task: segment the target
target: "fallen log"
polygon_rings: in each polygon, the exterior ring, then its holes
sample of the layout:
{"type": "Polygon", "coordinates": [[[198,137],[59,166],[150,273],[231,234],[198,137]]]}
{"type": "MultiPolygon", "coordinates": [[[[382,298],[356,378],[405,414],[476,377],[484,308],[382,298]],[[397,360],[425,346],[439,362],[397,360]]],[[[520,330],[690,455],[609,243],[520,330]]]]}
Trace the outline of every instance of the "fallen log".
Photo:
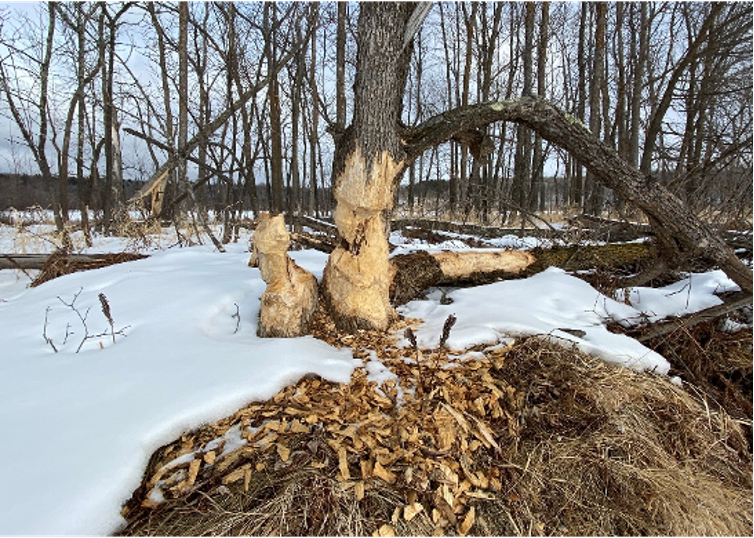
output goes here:
{"type": "MultiPolygon", "coordinates": [[[[630,241],[646,237],[655,237],[656,233],[649,224],[610,219],[583,214],[569,219],[569,223],[575,226],[589,229],[597,232],[608,241],[630,241]]],[[[750,252],[752,248],[752,235],[751,231],[746,232],[714,228],[720,237],[729,247],[746,249],[750,252]]]]}
{"type": "Polygon", "coordinates": [[[537,260],[524,271],[523,276],[531,276],[551,266],[556,266],[568,271],[576,271],[594,269],[599,270],[614,269],[619,267],[632,266],[645,262],[650,262],[658,258],[658,251],[652,243],[619,243],[617,244],[558,247],[546,249],[536,248],[530,251],[537,260]]]}
{"type": "Polygon", "coordinates": [[[527,277],[554,266],[570,271],[591,270],[613,270],[617,268],[630,268],[634,271],[643,266],[649,266],[657,257],[657,250],[653,245],[644,243],[627,243],[590,246],[559,247],[548,249],[537,248],[530,251],[461,251],[434,253],[419,252],[391,257],[392,279],[390,295],[391,303],[397,306],[419,297],[430,287],[448,285],[463,286],[482,285],[505,279],[527,277]]]}
{"type": "Polygon", "coordinates": [[[142,259],[148,257],[147,255],[132,253],[126,253],[87,255],[76,255],[60,251],[49,255],[40,269],[40,273],[30,285],[32,287],[36,287],[43,283],[63,275],[81,271],[95,269],[126,262],[142,259]]]}
{"type": "Polygon", "coordinates": [[[391,272],[390,301],[396,307],[422,295],[425,290],[432,286],[465,284],[470,285],[479,285],[521,274],[535,262],[535,256],[526,251],[509,251],[487,252],[480,251],[427,253],[421,252],[396,256],[390,259],[391,272]]]}
{"type": "MultiPolygon", "coordinates": [[[[0,270],[5,269],[41,270],[50,257],[56,254],[0,254],[0,270]]],[[[78,254],[70,253],[65,255],[66,260],[72,264],[92,264],[103,263],[107,266],[106,262],[119,254],[78,254]]],[[[141,257],[148,257],[145,255],[137,255],[141,257]]]]}
{"type": "Polygon", "coordinates": [[[391,228],[395,230],[407,227],[412,227],[421,228],[432,231],[441,231],[475,236],[485,238],[495,238],[502,237],[506,235],[513,235],[519,237],[529,236],[534,237],[544,237],[551,238],[559,232],[546,228],[504,228],[478,225],[469,223],[458,223],[422,218],[391,219],[391,228]]]}
{"type": "Polygon", "coordinates": [[[634,338],[640,342],[645,342],[657,337],[666,335],[681,329],[689,329],[694,326],[708,321],[714,320],[744,307],[752,304],[752,296],[739,291],[734,295],[727,298],[723,304],[708,308],[682,317],[669,319],[654,323],[649,326],[644,326],[628,330],[620,330],[618,331],[634,338]]]}

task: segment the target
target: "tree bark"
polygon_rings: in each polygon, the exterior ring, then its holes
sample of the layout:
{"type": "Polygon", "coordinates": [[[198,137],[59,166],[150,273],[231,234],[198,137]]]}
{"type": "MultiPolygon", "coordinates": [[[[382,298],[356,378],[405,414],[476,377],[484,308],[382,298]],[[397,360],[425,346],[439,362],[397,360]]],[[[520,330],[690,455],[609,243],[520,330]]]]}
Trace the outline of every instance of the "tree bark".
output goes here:
{"type": "MultiPolygon", "coordinates": [[[[589,113],[589,129],[596,138],[601,138],[602,125],[601,104],[601,97],[603,86],[605,51],[606,18],[607,4],[602,2],[596,2],[592,4],[595,17],[595,25],[593,55],[588,97],[589,113]]],[[[597,215],[601,214],[603,199],[603,186],[593,174],[588,172],[586,177],[585,194],[585,211],[597,215]]]]}
{"type": "MultiPolygon", "coordinates": [[[[188,3],[182,3],[178,5],[179,15],[178,58],[179,62],[178,75],[178,138],[177,143],[178,151],[182,156],[178,163],[177,170],[177,185],[181,191],[189,191],[189,182],[187,172],[187,160],[185,154],[185,149],[188,139],[188,109],[189,105],[188,90],[188,28],[189,18],[188,3]]],[[[194,199],[193,192],[183,205],[183,209],[188,210],[193,209],[191,201],[194,199]]]]}
{"type": "Polygon", "coordinates": [[[406,167],[405,153],[398,137],[398,125],[411,48],[403,48],[406,24],[415,6],[411,4],[363,3],[361,9],[358,24],[357,72],[354,87],[354,116],[352,125],[337,139],[333,165],[334,196],[337,202],[334,217],[342,241],[331,254],[324,272],[323,283],[324,296],[334,321],[339,328],[350,331],[360,328],[385,330],[396,316],[389,300],[389,270],[386,213],[392,206],[396,180],[406,167]]]}
{"type": "MultiPolygon", "coordinates": [[[[270,139],[270,168],[272,195],[271,202],[271,210],[273,214],[282,213],[284,209],[283,192],[283,163],[282,130],[279,83],[276,75],[270,81],[269,89],[270,139]]],[[[268,66],[274,65],[276,53],[273,35],[271,31],[267,37],[266,52],[268,66]]],[[[274,3],[266,3],[265,8],[265,23],[274,28],[276,22],[276,9],[274,3]]]]}

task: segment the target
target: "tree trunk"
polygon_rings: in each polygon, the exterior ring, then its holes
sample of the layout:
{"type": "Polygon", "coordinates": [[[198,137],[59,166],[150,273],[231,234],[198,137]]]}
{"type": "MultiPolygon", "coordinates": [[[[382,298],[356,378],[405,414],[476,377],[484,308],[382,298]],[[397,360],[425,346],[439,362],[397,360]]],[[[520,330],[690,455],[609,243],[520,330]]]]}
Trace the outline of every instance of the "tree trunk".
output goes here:
{"type": "MultiPolygon", "coordinates": [[[[270,158],[271,191],[271,210],[273,214],[282,213],[284,208],[283,193],[283,161],[282,138],[282,127],[278,76],[274,76],[270,82],[269,91],[270,149],[271,153],[270,158]]],[[[276,22],[276,9],[274,3],[267,3],[264,8],[266,29],[274,27],[276,22]]],[[[274,65],[276,53],[273,36],[270,30],[267,38],[266,51],[268,66],[274,65]]]]}
{"type": "MultiPolygon", "coordinates": [[[[595,138],[601,138],[602,123],[600,98],[603,86],[605,50],[606,14],[607,5],[603,2],[596,2],[592,4],[595,14],[595,24],[593,57],[591,73],[589,81],[589,129],[595,138]]],[[[586,189],[585,211],[596,215],[601,213],[603,198],[603,186],[594,175],[588,172],[586,178],[586,189]]]]}
{"type": "MultiPolygon", "coordinates": [[[[165,34],[162,26],[157,16],[154,3],[148,3],[147,6],[156,33],[158,50],[162,89],[163,104],[165,116],[164,126],[164,136],[169,145],[174,145],[174,140],[173,128],[174,122],[172,112],[170,88],[167,65],[167,56],[165,44],[165,34]]],[[[151,190],[151,199],[150,210],[153,217],[162,213],[165,193],[165,186],[167,182],[168,172],[167,170],[161,175],[161,179],[156,182],[151,190]]]]}
{"type": "Polygon", "coordinates": [[[396,316],[389,300],[389,272],[386,212],[392,207],[395,184],[406,165],[405,154],[398,136],[401,102],[407,74],[410,49],[403,46],[406,25],[414,4],[363,3],[359,17],[357,67],[354,89],[354,116],[352,126],[337,140],[333,166],[334,195],[337,202],[334,217],[342,241],[331,254],[324,272],[323,286],[325,299],[337,326],[349,332],[359,328],[385,330],[396,316]]]}
{"type": "MultiPolygon", "coordinates": [[[[631,41],[631,48],[634,58],[633,79],[630,108],[630,117],[628,153],[628,164],[635,168],[639,168],[639,144],[641,104],[645,69],[648,53],[648,26],[647,3],[642,2],[639,7],[640,13],[638,36],[634,35],[631,41]],[[638,52],[636,43],[638,38],[638,52]]],[[[631,6],[632,11],[636,9],[635,5],[631,6]]]]}
{"type": "MultiPolygon", "coordinates": [[[[317,145],[319,126],[318,90],[316,81],[317,53],[317,32],[313,29],[311,40],[311,47],[309,80],[309,84],[311,92],[311,122],[309,134],[309,215],[319,216],[318,192],[317,179],[317,145]]],[[[319,15],[319,7],[318,3],[313,3],[310,7],[312,11],[311,17],[313,22],[319,15]]],[[[313,23],[315,29],[317,25],[313,23]]]]}
{"type": "MultiPolygon", "coordinates": [[[[336,124],[340,133],[345,129],[346,123],[346,106],[345,83],[345,66],[346,60],[345,56],[346,44],[346,21],[348,17],[348,6],[346,2],[338,2],[337,7],[336,53],[336,124]]],[[[312,47],[316,46],[313,43],[312,47]]]]}
{"type": "MultiPolygon", "coordinates": [[[[544,169],[545,157],[540,134],[535,134],[532,161],[532,194],[528,210],[534,211],[538,210],[544,212],[546,200],[544,178],[544,169]]],[[[549,2],[543,2],[540,7],[541,11],[541,18],[539,30],[539,39],[537,47],[537,94],[543,98],[546,93],[546,82],[545,78],[546,72],[547,48],[549,29],[549,2]]]]}
{"type": "Polygon", "coordinates": [[[189,105],[188,92],[188,22],[189,18],[188,3],[180,3],[178,7],[179,13],[178,58],[178,135],[177,146],[178,152],[181,156],[177,164],[176,195],[186,191],[190,196],[183,201],[181,214],[193,209],[194,192],[190,189],[187,171],[187,156],[185,150],[188,139],[188,109],[189,105]]]}
{"type": "MultiPolygon", "coordinates": [[[[532,152],[533,148],[531,132],[526,125],[519,123],[517,127],[514,169],[514,191],[513,200],[521,214],[522,223],[532,195],[532,152]]],[[[524,24],[523,75],[523,86],[522,95],[525,97],[533,94],[532,67],[533,63],[534,43],[533,39],[534,29],[534,3],[527,2],[524,7],[525,11],[524,24]]]]}

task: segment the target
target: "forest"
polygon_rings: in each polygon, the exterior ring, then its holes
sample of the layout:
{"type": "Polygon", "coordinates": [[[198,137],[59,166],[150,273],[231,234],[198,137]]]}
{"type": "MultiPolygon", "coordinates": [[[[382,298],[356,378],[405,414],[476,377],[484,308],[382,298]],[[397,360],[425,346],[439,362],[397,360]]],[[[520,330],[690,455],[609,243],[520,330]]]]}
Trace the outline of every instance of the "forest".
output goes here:
{"type": "MultiPolygon", "coordinates": [[[[68,210],[88,208],[103,228],[131,202],[142,202],[158,214],[183,192],[190,192],[180,207],[238,214],[263,210],[321,216],[331,212],[333,138],[345,129],[354,113],[351,89],[355,81],[357,3],[85,3],[43,3],[16,16],[10,6],[2,11],[2,111],[9,126],[4,155],[6,173],[40,174],[53,194],[59,226],[65,226],[68,210]],[[152,181],[151,192],[126,200],[123,180],[152,181]],[[264,185],[267,195],[261,200],[256,185],[264,185]],[[75,179],[75,194],[65,186],[75,179]],[[164,175],[165,162],[174,163],[164,175]]],[[[399,121],[410,128],[449,108],[532,95],[542,96],[576,118],[631,166],[657,178],[699,215],[726,224],[744,220],[752,212],[751,5],[745,2],[551,3],[437,3],[413,37],[413,53],[408,63],[399,121]]],[[[498,122],[483,128],[481,144],[458,137],[422,152],[402,176],[396,211],[504,226],[535,213],[583,213],[622,216],[631,210],[620,197],[599,182],[561,148],[515,122],[498,122]]]]}
{"type": "Polygon", "coordinates": [[[752,409],[753,4],[744,2],[145,2],[29,2],[0,6],[0,352],[0,428],[19,442],[0,445],[0,534],[127,535],[752,535],[752,409]]]}

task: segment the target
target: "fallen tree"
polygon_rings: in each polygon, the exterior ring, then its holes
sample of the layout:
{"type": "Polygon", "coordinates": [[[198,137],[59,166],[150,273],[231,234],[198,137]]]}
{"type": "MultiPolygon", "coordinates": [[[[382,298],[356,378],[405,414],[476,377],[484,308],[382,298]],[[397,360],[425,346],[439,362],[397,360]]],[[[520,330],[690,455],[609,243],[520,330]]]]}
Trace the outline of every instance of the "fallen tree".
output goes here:
{"type": "Polygon", "coordinates": [[[472,251],[470,252],[444,252],[434,253],[420,252],[392,257],[390,261],[391,282],[390,291],[390,302],[395,306],[405,303],[420,296],[428,287],[443,285],[455,285],[463,283],[481,284],[521,274],[535,262],[535,258],[530,252],[518,251],[486,252],[472,251]]]}
{"type": "Polygon", "coordinates": [[[103,254],[76,254],[60,250],[50,254],[0,254],[0,269],[17,269],[25,272],[29,270],[39,270],[40,272],[32,281],[31,286],[35,287],[45,282],[66,274],[105,267],[116,264],[146,258],[147,255],[128,252],[103,254]]]}
{"type": "Polygon", "coordinates": [[[694,255],[701,255],[715,262],[745,293],[752,294],[754,287],[751,270],[744,264],[709,225],[694,215],[681,200],[655,179],[630,166],[611,148],[596,138],[581,121],[542,98],[530,96],[518,99],[464,106],[433,117],[413,128],[406,128],[400,135],[405,144],[406,163],[416,158],[428,148],[436,146],[465,132],[475,132],[482,127],[498,121],[511,121],[525,125],[550,142],[563,148],[606,186],[637,207],[646,215],[658,239],[661,253],[670,267],[676,262],[694,255]]]}
{"type": "Polygon", "coordinates": [[[111,264],[114,260],[118,260],[116,263],[147,257],[147,255],[123,253],[89,254],[66,253],[59,252],[51,254],[0,254],[0,269],[41,270],[53,256],[59,260],[64,258],[69,265],[74,266],[80,266],[83,268],[94,268],[111,264]]]}

